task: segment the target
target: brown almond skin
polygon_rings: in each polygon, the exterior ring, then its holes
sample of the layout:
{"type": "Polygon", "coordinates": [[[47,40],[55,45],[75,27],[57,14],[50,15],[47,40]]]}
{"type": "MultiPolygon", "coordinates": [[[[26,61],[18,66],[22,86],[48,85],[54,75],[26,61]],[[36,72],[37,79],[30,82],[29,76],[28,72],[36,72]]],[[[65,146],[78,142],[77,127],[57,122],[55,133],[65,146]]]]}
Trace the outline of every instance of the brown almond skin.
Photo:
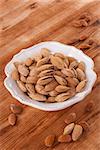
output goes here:
{"type": "Polygon", "coordinates": [[[70,113],[64,121],[65,123],[69,124],[76,121],[76,113],[70,113]]]}
{"type": "Polygon", "coordinates": [[[11,74],[12,79],[15,80],[19,80],[19,74],[17,70],[13,70],[11,74]]]}
{"type": "Polygon", "coordinates": [[[27,67],[23,65],[19,65],[18,67],[18,71],[21,75],[26,76],[30,73],[29,72],[28,67],[27,67]]]}
{"type": "Polygon", "coordinates": [[[52,146],[54,143],[55,139],[55,135],[50,135],[46,137],[45,140],[45,146],[49,147],[53,147],[52,146]]]}
{"type": "Polygon", "coordinates": [[[34,61],[30,58],[27,58],[25,62],[26,67],[27,66],[30,66],[33,62],[34,61]]]}
{"type": "Polygon", "coordinates": [[[65,143],[67,143],[68,141],[68,143],[72,141],[71,135],[60,135],[58,138],[58,142],[65,143]]]}
{"type": "Polygon", "coordinates": [[[14,126],[15,125],[17,120],[17,116],[13,113],[8,116],[8,121],[10,125],[14,126]]]}
{"type": "Polygon", "coordinates": [[[16,114],[20,114],[22,111],[22,107],[18,105],[12,104],[10,106],[11,111],[16,114]]]}

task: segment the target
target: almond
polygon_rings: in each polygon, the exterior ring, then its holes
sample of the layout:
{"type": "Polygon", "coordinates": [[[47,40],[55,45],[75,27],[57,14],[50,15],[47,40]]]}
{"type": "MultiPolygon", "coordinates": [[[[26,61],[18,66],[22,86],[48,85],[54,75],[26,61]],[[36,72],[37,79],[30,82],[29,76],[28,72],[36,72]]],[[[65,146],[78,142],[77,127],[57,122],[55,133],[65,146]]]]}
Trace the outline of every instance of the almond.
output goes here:
{"type": "Polygon", "coordinates": [[[55,97],[53,96],[50,97],[49,96],[46,102],[55,102],[55,97]]]}
{"type": "Polygon", "coordinates": [[[82,61],[81,61],[78,66],[78,68],[85,72],[85,63],[82,61]]]}
{"type": "Polygon", "coordinates": [[[71,88],[66,86],[60,85],[58,85],[55,89],[56,91],[60,93],[68,91],[68,90],[71,88]]]}
{"type": "Polygon", "coordinates": [[[66,93],[62,93],[58,95],[55,97],[55,101],[60,102],[62,102],[70,98],[75,95],[75,90],[73,89],[68,90],[66,93]]]}
{"type": "Polygon", "coordinates": [[[11,111],[16,114],[20,114],[22,111],[22,107],[18,105],[12,104],[10,106],[11,111]]]}
{"type": "Polygon", "coordinates": [[[55,53],[54,56],[59,57],[62,59],[66,58],[65,57],[62,53],[55,53]]]}
{"type": "Polygon", "coordinates": [[[73,130],[72,135],[72,139],[73,141],[77,141],[81,136],[83,131],[83,129],[81,125],[76,124],[73,130]]]}
{"type": "Polygon", "coordinates": [[[65,75],[60,71],[55,71],[55,75],[61,76],[61,77],[65,78],[67,76],[65,75]]]}
{"type": "Polygon", "coordinates": [[[55,89],[58,84],[57,81],[53,80],[51,82],[45,86],[45,91],[51,91],[55,89]]]}
{"type": "Polygon", "coordinates": [[[19,64],[20,65],[23,65],[23,63],[21,62],[15,62],[13,63],[16,69],[18,69],[19,64]]]}
{"type": "Polygon", "coordinates": [[[38,73],[37,69],[34,65],[30,71],[29,76],[36,76],[38,73]]]}
{"type": "Polygon", "coordinates": [[[83,90],[83,89],[86,85],[86,80],[84,80],[82,81],[78,84],[76,88],[76,92],[79,92],[83,90]]]}
{"type": "Polygon", "coordinates": [[[30,58],[27,58],[25,62],[24,62],[26,66],[30,66],[33,62],[34,61],[30,58]]]}
{"type": "Polygon", "coordinates": [[[54,143],[55,139],[55,135],[50,135],[46,137],[45,140],[45,145],[48,147],[52,147],[52,146],[54,143]]]}
{"type": "Polygon", "coordinates": [[[49,64],[45,64],[47,65],[43,65],[37,68],[37,71],[43,71],[49,69],[47,70],[53,69],[53,65],[49,64]]]}
{"type": "Polygon", "coordinates": [[[66,56],[64,61],[68,68],[69,64],[69,61],[67,56],[66,56]]]}
{"type": "Polygon", "coordinates": [[[42,53],[40,54],[44,57],[48,57],[50,54],[50,50],[46,48],[42,48],[40,53],[42,53]]]}
{"type": "Polygon", "coordinates": [[[33,56],[33,57],[36,63],[37,62],[41,59],[42,59],[42,55],[40,53],[35,56],[33,56]]]}
{"type": "Polygon", "coordinates": [[[54,77],[59,84],[63,85],[67,85],[67,81],[63,78],[59,76],[55,75],[54,76],[54,77]]]}
{"type": "Polygon", "coordinates": [[[35,68],[36,68],[36,63],[35,63],[30,66],[29,67],[30,71],[35,68]]]}
{"type": "Polygon", "coordinates": [[[76,113],[70,113],[64,121],[65,123],[69,124],[76,121],[76,113]]]}
{"type": "Polygon", "coordinates": [[[49,92],[45,91],[44,86],[37,84],[36,83],[35,88],[37,92],[38,93],[44,95],[48,95],[48,93],[49,92]]]}
{"type": "Polygon", "coordinates": [[[18,65],[18,71],[21,75],[26,76],[29,74],[29,71],[27,67],[23,65],[18,65]]]}
{"type": "Polygon", "coordinates": [[[55,97],[55,101],[60,102],[62,102],[70,98],[71,96],[70,92],[65,92],[67,93],[62,93],[58,95],[55,97]]]}
{"type": "Polygon", "coordinates": [[[67,143],[68,141],[68,143],[72,141],[71,135],[60,135],[58,138],[58,142],[65,143],[67,143]]]}
{"type": "Polygon", "coordinates": [[[72,57],[69,56],[67,57],[70,64],[71,63],[74,61],[76,61],[76,59],[72,57]]]}
{"type": "Polygon", "coordinates": [[[33,100],[42,101],[46,101],[46,97],[44,95],[36,93],[28,93],[29,97],[33,99],[33,100]]]}
{"type": "Polygon", "coordinates": [[[63,74],[69,77],[74,77],[74,74],[72,70],[70,69],[63,68],[61,71],[63,74]]]}
{"type": "Polygon", "coordinates": [[[24,83],[21,81],[17,80],[17,83],[19,87],[23,92],[27,92],[27,90],[24,83]]]}
{"type": "Polygon", "coordinates": [[[72,87],[76,87],[78,83],[78,81],[75,81],[78,79],[67,77],[66,79],[68,83],[68,86],[72,87]]]}
{"type": "Polygon", "coordinates": [[[25,84],[27,91],[29,91],[31,93],[35,93],[35,89],[33,84],[27,83],[26,82],[26,86],[25,84]]]}
{"type": "Polygon", "coordinates": [[[64,135],[69,134],[72,132],[75,125],[76,124],[72,123],[68,125],[64,128],[64,132],[63,133],[64,135]]]}
{"type": "Polygon", "coordinates": [[[76,61],[74,61],[70,63],[69,68],[72,69],[72,68],[76,69],[78,65],[78,62],[76,61]]]}
{"type": "Polygon", "coordinates": [[[58,95],[58,92],[54,90],[52,91],[50,91],[49,94],[50,96],[54,96],[53,97],[58,95]]]}
{"type": "Polygon", "coordinates": [[[76,69],[77,73],[78,79],[81,81],[86,79],[86,75],[85,74],[81,69],[78,68],[76,69]]]}
{"type": "Polygon", "coordinates": [[[20,76],[20,80],[25,83],[26,83],[27,79],[25,76],[21,75],[20,76]]]}
{"type": "Polygon", "coordinates": [[[52,55],[50,58],[51,59],[51,63],[52,63],[54,67],[55,65],[58,69],[62,69],[64,66],[64,62],[60,57],[56,57],[52,55]]]}
{"type": "Polygon", "coordinates": [[[8,121],[10,125],[14,126],[15,125],[17,120],[17,116],[13,113],[8,116],[8,121]]]}
{"type": "Polygon", "coordinates": [[[38,77],[42,77],[52,75],[54,74],[54,70],[52,69],[48,70],[41,71],[38,76],[38,77]]]}
{"type": "Polygon", "coordinates": [[[70,69],[73,71],[73,77],[77,78],[78,74],[77,76],[77,72],[74,68],[70,69]]]}
{"type": "Polygon", "coordinates": [[[35,84],[36,84],[36,83],[38,79],[38,77],[36,76],[28,76],[26,82],[26,83],[35,84]]]}
{"type": "Polygon", "coordinates": [[[17,70],[13,70],[11,74],[12,79],[15,80],[19,80],[19,74],[17,70]]]}
{"type": "Polygon", "coordinates": [[[41,59],[37,62],[36,66],[39,67],[42,65],[43,65],[48,63],[50,58],[49,57],[45,57],[41,59]]]}
{"type": "Polygon", "coordinates": [[[53,80],[52,76],[45,76],[40,78],[39,78],[37,82],[37,84],[41,85],[45,85],[52,81],[53,80]]]}

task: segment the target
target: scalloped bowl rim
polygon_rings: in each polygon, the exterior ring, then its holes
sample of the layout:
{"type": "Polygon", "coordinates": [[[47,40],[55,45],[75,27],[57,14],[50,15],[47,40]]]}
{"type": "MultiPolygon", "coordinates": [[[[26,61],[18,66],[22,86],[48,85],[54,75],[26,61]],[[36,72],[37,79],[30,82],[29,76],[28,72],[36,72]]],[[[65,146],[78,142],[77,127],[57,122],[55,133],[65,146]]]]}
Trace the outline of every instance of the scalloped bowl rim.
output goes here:
{"type": "Polygon", "coordinates": [[[46,42],[42,42],[31,47],[24,49],[23,48],[20,52],[13,56],[13,57],[10,62],[9,61],[5,68],[6,79],[4,80],[4,84],[5,86],[14,98],[16,98],[20,103],[31,106],[35,108],[37,108],[41,110],[48,111],[55,111],[64,109],[74,104],[79,102],[85,98],[92,90],[92,88],[95,82],[97,77],[96,74],[93,70],[94,66],[94,62],[93,61],[90,57],[85,54],[80,50],[72,46],[66,45],[62,43],[54,41],[50,41],[46,42]],[[66,101],[57,103],[47,103],[36,101],[31,99],[27,96],[25,96],[17,86],[17,84],[12,80],[10,76],[11,70],[13,70],[14,66],[13,65],[13,61],[14,63],[16,59],[18,61],[20,56],[21,61],[25,56],[25,59],[29,57],[29,56],[25,55],[28,54],[31,56],[30,52],[32,51],[32,53],[35,52],[34,50],[38,51],[35,54],[39,52],[41,48],[46,48],[50,49],[53,52],[62,52],[66,55],[68,55],[74,57],[78,60],[80,61],[83,59],[85,59],[85,63],[89,65],[85,67],[87,67],[86,69],[86,73],[88,80],[88,84],[86,88],[81,92],[77,94],[73,97],[66,101]],[[59,49],[56,48],[59,47],[59,49]],[[81,60],[80,58],[81,56],[81,60]],[[17,92],[16,90],[17,88],[17,92]]]}

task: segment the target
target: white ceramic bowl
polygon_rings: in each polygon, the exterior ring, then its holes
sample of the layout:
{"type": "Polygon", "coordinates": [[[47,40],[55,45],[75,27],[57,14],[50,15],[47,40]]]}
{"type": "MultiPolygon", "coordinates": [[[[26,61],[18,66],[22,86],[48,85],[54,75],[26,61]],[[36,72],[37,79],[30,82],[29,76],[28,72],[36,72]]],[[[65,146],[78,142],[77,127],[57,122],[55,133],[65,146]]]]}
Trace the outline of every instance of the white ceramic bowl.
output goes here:
{"type": "Polygon", "coordinates": [[[63,109],[68,107],[84,99],[91,91],[96,79],[96,74],[93,70],[94,64],[91,58],[86,55],[80,50],[72,46],[69,46],[58,42],[54,42],[50,41],[48,42],[43,42],[26,49],[24,49],[14,56],[10,62],[6,65],[5,69],[6,79],[4,80],[4,84],[5,86],[14,98],[15,98],[20,102],[23,104],[31,106],[42,110],[49,111],[55,111],[63,109]],[[88,81],[86,86],[84,90],[81,92],[77,94],[73,97],[66,101],[57,103],[48,103],[40,102],[33,100],[27,96],[20,90],[15,81],[11,79],[10,75],[12,71],[14,68],[13,62],[19,61],[23,61],[27,58],[32,56],[35,55],[40,52],[41,48],[46,48],[50,49],[52,53],[59,52],[61,52],[65,54],[66,55],[71,56],[75,58],[79,61],[84,61],[86,65],[86,74],[88,81]]]}

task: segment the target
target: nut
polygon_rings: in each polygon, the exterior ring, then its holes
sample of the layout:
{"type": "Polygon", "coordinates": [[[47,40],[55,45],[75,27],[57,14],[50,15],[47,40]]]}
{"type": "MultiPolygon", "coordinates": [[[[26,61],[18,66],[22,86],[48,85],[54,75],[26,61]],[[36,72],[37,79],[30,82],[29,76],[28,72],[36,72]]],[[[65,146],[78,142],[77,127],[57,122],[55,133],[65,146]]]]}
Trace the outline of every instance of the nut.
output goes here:
{"type": "Polygon", "coordinates": [[[68,141],[68,143],[72,141],[71,135],[60,135],[58,138],[58,142],[65,143],[67,143],[68,141]]]}
{"type": "Polygon", "coordinates": [[[12,79],[15,80],[19,80],[19,74],[17,70],[13,70],[11,74],[12,79]]]}
{"type": "Polygon", "coordinates": [[[85,74],[81,69],[78,68],[76,69],[77,73],[78,79],[81,81],[86,79],[86,75],[85,74]]]}
{"type": "Polygon", "coordinates": [[[69,68],[72,69],[72,68],[76,69],[78,65],[78,62],[76,61],[74,61],[70,63],[69,68]]]}
{"type": "Polygon", "coordinates": [[[67,81],[63,78],[59,76],[55,75],[54,76],[54,77],[59,84],[63,85],[67,85],[67,81]]]}
{"type": "Polygon", "coordinates": [[[61,71],[63,74],[69,77],[74,77],[74,74],[72,70],[70,69],[63,68],[61,71]]]}
{"type": "Polygon", "coordinates": [[[27,85],[25,85],[28,92],[31,93],[35,93],[35,89],[33,84],[27,83],[25,84],[27,85]]]}
{"type": "Polygon", "coordinates": [[[55,102],[55,96],[51,96],[50,98],[49,96],[46,102],[55,102]]]}
{"type": "Polygon", "coordinates": [[[36,84],[36,83],[38,79],[38,77],[36,76],[28,76],[26,82],[26,83],[35,84],[36,84]]]}
{"type": "Polygon", "coordinates": [[[84,80],[82,81],[78,84],[76,88],[76,92],[78,92],[82,91],[86,84],[86,80],[84,80]]]}
{"type": "Polygon", "coordinates": [[[50,54],[50,50],[46,48],[42,48],[40,53],[42,53],[40,54],[44,57],[48,57],[50,54]]]}
{"type": "Polygon", "coordinates": [[[52,76],[45,76],[40,78],[39,78],[37,82],[37,84],[41,85],[45,85],[52,81],[53,80],[52,76]]]}
{"type": "Polygon", "coordinates": [[[17,120],[17,116],[13,113],[8,116],[8,121],[10,125],[14,126],[15,125],[17,120]]]}
{"type": "Polygon", "coordinates": [[[36,93],[28,93],[29,97],[33,99],[33,100],[42,101],[46,101],[46,97],[44,95],[36,93]]]}
{"type": "Polygon", "coordinates": [[[21,75],[26,76],[29,74],[29,71],[27,67],[23,65],[18,65],[18,71],[21,75]]]}
{"type": "Polygon", "coordinates": [[[45,91],[50,91],[54,90],[57,86],[58,85],[57,81],[53,80],[45,86],[45,91]]]}
{"type": "Polygon", "coordinates": [[[60,93],[68,91],[68,90],[71,88],[66,86],[60,85],[58,85],[55,89],[56,91],[60,93]]]}
{"type": "Polygon", "coordinates": [[[64,128],[64,132],[63,133],[64,135],[69,134],[72,132],[75,125],[76,124],[72,123],[68,125],[64,128]]]}
{"type": "Polygon", "coordinates": [[[55,139],[55,135],[50,135],[46,137],[45,140],[45,145],[48,147],[52,147],[52,146],[54,143],[55,139]]]}
{"type": "Polygon", "coordinates": [[[24,83],[22,81],[18,81],[17,79],[17,83],[19,87],[23,92],[27,92],[27,90],[24,83]]]}
{"type": "Polygon", "coordinates": [[[85,72],[85,63],[82,61],[81,61],[78,66],[78,68],[85,72]]]}
{"type": "Polygon", "coordinates": [[[33,62],[34,61],[30,58],[27,58],[25,62],[26,67],[27,66],[30,66],[33,62]]]}
{"type": "Polygon", "coordinates": [[[58,69],[62,69],[64,66],[64,61],[59,57],[53,56],[53,54],[50,58],[52,65],[58,68],[58,69]]]}
{"type": "Polygon", "coordinates": [[[81,136],[83,132],[83,129],[81,125],[76,124],[73,130],[72,135],[72,139],[73,141],[77,141],[81,136]]]}
{"type": "Polygon", "coordinates": [[[39,67],[42,65],[47,64],[48,63],[50,58],[49,57],[45,57],[43,58],[38,61],[37,62],[36,66],[39,67]]]}

